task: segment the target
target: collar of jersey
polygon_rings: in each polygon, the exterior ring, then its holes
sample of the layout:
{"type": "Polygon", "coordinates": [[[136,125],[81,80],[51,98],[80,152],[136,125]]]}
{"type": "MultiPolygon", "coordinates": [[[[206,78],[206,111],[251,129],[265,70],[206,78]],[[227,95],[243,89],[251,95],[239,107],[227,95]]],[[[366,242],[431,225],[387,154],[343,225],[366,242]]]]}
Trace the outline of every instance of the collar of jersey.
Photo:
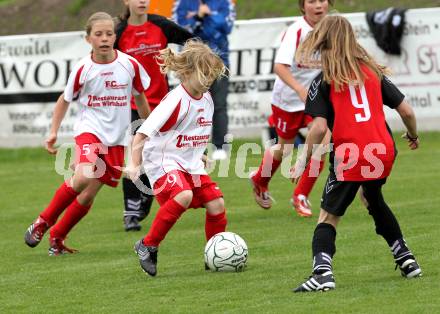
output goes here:
{"type": "Polygon", "coordinates": [[[95,60],[93,56],[93,51],[90,56],[93,63],[102,65],[106,64],[110,64],[117,60],[118,56],[118,51],[115,49],[114,48],[115,54],[115,58],[112,60],[108,62],[99,62],[95,60]]]}

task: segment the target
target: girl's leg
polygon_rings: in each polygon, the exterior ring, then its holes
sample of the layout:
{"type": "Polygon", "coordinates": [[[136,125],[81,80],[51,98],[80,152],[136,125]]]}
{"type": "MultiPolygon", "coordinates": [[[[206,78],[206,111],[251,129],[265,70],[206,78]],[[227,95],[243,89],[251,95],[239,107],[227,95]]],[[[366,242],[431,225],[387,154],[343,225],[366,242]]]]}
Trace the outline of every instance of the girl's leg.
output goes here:
{"type": "Polygon", "coordinates": [[[155,276],[157,272],[157,261],[158,247],[169,231],[180,217],[183,212],[190,206],[193,196],[193,192],[190,190],[183,190],[177,194],[174,198],[162,203],[154,219],[147,235],[142,239],[135,243],[134,249],[139,258],[139,262],[142,270],[151,276],[155,276]]]}
{"type": "MultiPolygon", "coordinates": [[[[306,217],[310,217],[312,214],[310,203],[308,200],[308,197],[321,172],[322,172],[325,161],[326,155],[323,150],[322,153],[319,157],[317,156],[312,158],[310,162],[307,166],[296,187],[293,193],[292,199],[292,203],[295,209],[300,216],[306,217]]],[[[329,145],[331,138],[331,132],[327,130],[327,133],[323,140],[321,144],[324,145],[329,145]]]]}
{"type": "Polygon", "coordinates": [[[193,196],[193,192],[190,190],[184,190],[179,193],[173,198],[165,202],[159,209],[153,221],[149,231],[143,240],[143,245],[153,247],[158,247],[160,243],[165,237],[168,232],[180,217],[186,210],[191,203],[193,196]]]}
{"type": "Polygon", "coordinates": [[[224,200],[222,197],[213,200],[204,204],[203,204],[206,209],[205,232],[207,242],[211,237],[220,232],[224,232],[226,228],[227,222],[226,214],[224,204],[224,200]]]}
{"type": "Polygon", "coordinates": [[[332,214],[328,212],[321,208],[320,214],[317,225],[314,232],[312,243],[313,265],[313,273],[318,274],[323,273],[327,271],[332,271],[332,258],[336,251],[335,241],[336,239],[336,228],[341,217],[332,214]]]}
{"type": "Polygon", "coordinates": [[[96,195],[101,188],[103,184],[102,182],[96,179],[91,179],[88,185],[82,191],[77,197],[68,207],[63,217],[51,228],[50,233],[50,239],[60,239],[64,240],[70,231],[88,212],[91,206],[96,195]]]}
{"type": "Polygon", "coordinates": [[[79,164],[76,168],[75,173],[71,180],[72,187],[77,190],[81,191],[73,202],[68,207],[62,218],[51,228],[49,241],[50,245],[49,251],[49,255],[57,255],[76,252],[77,250],[69,248],[64,245],[64,241],[70,231],[88,212],[96,195],[102,186],[102,182],[95,178],[91,178],[87,176],[87,171],[91,170],[93,166],[92,164],[79,164]]]}
{"type": "Polygon", "coordinates": [[[385,180],[375,180],[363,183],[361,192],[364,198],[363,201],[367,208],[375,223],[376,229],[376,233],[382,236],[388,244],[393,255],[395,262],[400,268],[402,275],[408,278],[417,277],[421,275],[421,270],[413,254],[407,245],[403,237],[398,221],[385,201],[383,197],[381,189],[383,184],[385,183],[385,180]]]}
{"type": "Polygon", "coordinates": [[[37,218],[30,226],[25,233],[25,243],[32,248],[38,245],[49,228],[55,224],[61,214],[76,198],[84,189],[88,184],[91,179],[84,176],[84,170],[90,168],[93,164],[79,164],[76,169],[73,177],[62,184],[58,189],[48,206],[37,218]],[[84,168],[88,166],[89,168],[84,168]]]}
{"type": "Polygon", "coordinates": [[[273,176],[279,167],[281,163],[283,158],[291,153],[295,137],[289,139],[285,139],[280,137],[278,144],[273,145],[270,149],[266,150],[262,161],[259,168],[256,173],[252,177],[253,181],[257,184],[263,187],[267,188],[270,181],[273,176]]]}
{"type": "Polygon", "coordinates": [[[250,178],[253,188],[254,198],[258,205],[264,209],[270,209],[272,202],[268,189],[268,185],[272,177],[281,164],[283,157],[288,155],[292,150],[295,137],[288,139],[279,138],[279,143],[266,150],[262,161],[259,168],[256,172],[250,173],[250,178]]]}

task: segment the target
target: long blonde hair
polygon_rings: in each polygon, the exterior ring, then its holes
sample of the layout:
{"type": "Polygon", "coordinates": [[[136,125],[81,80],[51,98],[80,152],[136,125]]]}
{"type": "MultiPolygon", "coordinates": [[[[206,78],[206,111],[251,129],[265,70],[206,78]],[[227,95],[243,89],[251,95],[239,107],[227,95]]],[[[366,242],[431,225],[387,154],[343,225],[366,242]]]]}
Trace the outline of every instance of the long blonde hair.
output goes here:
{"type": "Polygon", "coordinates": [[[299,45],[295,58],[296,62],[305,66],[316,67],[322,67],[324,81],[328,83],[334,82],[336,92],[342,90],[345,84],[362,84],[366,78],[361,69],[362,63],[369,68],[381,79],[388,71],[384,66],[378,64],[357,41],[353,30],[347,19],[341,16],[334,15],[324,17],[309,34],[305,41],[299,45]]]}
{"type": "Polygon", "coordinates": [[[225,75],[226,69],[223,62],[220,57],[216,54],[205,44],[198,40],[188,40],[181,51],[178,54],[169,48],[161,50],[157,59],[161,72],[165,74],[173,70],[179,80],[184,81],[189,78],[189,76],[195,73],[200,84],[207,90],[218,77],[225,75]]]}

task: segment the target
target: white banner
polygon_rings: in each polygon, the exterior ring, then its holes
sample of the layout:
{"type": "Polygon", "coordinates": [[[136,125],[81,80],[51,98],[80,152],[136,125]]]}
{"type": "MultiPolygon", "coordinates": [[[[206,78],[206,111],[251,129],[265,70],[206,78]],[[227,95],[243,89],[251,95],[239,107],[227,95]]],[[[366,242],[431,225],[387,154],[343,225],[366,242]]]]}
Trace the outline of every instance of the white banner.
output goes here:
{"type": "MultiPolygon", "coordinates": [[[[0,147],[41,146],[49,130],[54,103],[64,88],[69,72],[78,60],[90,52],[90,46],[84,41],[84,32],[25,35],[0,37],[0,147]]],[[[243,136],[259,136],[261,128],[267,125],[267,118],[270,114],[270,97],[274,79],[272,71],[275,54],[283,32],[296,18],[278,18],[243,21],[238,21],[230,37],[231,58],[231,70],[230,91],[228,102],[229,128],[232,134],[243,136]]],[[[403,53],[401,57],[388,56],[377,47],[367,26],[364,13],[349,14],[345,15],[354,26],[357,36],[364,47],[381,62],[391,67],[394,73],[392,80],[400,87],[415,110],[419,121],[419,129],[432,130],[440,130],[440,79],[440,32],[438,19],[440,8],[409,10],[406,15],[407,22],[402,43],[403,53]]],[[[67,138],[72,136],[73,124],[77,111],[76,105],[72,103],[58,135],[67,138]]],[[[387,109],[387,117],[393,129],[403,128],[395,113],[387,109]]]]}
{"type": "MultiPolygon", "coordinates": [[[[345,14],[354,27],[358,40],[379,62],[390,67],[393,73],[391,79],[405,94],[409,102],[413,107],[417,116],[419,129],[424,130],[440,130],[440,25],[439,20],[440,8],[408,10],[406,14],[406,25],[402,42],[402,56],[396,56],[386,55],[377,45],[369,30],[364,13],[345,14]]],[[[231,92],[229,98],[229,104],[230,130],[241,135],[258,135],[261,127],[267,125],[266,118],[270,113],[271,90],[274,80],[272,69],[273,60],[282,35],[289,24],[293,23],[296,18],[281,18],[244,21],[238,21],[231,37],[231,83],[231,92]]],[[[393,129],[404,129],[396,112],[385,107],[388,122],[393,129]]]]}

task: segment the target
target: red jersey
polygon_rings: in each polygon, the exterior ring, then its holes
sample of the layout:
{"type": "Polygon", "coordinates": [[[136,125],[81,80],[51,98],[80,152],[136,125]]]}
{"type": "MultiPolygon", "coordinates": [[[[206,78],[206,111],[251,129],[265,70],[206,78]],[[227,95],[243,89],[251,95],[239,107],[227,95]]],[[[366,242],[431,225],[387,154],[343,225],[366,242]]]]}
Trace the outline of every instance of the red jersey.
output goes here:
{"type": "Polygon", "coordinates": [[[362,65],[362,70],[366,77],[364,84],[359,86],[351,85],[344,85],[341,91],[336,92],[334,85],[325,83],[322,78],[322,73],[315,78],[309,90],[305,112],[315,117],[325,117],[332,133],[333,148],[330,156],[330,161],[338,181],[365,181],[385,178],[389,175],[396,155],[394,141],[385,120],[383,106],[384,104],[394,109],[401,103],[404,97],[402,93],[385,77],[380,81],[373,71],[362,65]]]}
{"type": "MultiPolygon", "coordinates": [[[[151,83],[149,88],[144,92],[152,110],[158,105],[163,97],[168,93],[169,89],[166,76],[160,72],[160,68],[155,58],[159,53],[159,51],[167,47],[168,43],[184,44],[183,43],[194,36],[188,31],[162,16],[151,14],[147,14],[147,22],[141,25],[131,25],[124,21],[119,24],[116,29],[117,39],[115,47],[137,59],[147,72],[151,79],[151,83]]],[[[131,104],[132,109],[137,109],[132,97],[131,104]]]]}

